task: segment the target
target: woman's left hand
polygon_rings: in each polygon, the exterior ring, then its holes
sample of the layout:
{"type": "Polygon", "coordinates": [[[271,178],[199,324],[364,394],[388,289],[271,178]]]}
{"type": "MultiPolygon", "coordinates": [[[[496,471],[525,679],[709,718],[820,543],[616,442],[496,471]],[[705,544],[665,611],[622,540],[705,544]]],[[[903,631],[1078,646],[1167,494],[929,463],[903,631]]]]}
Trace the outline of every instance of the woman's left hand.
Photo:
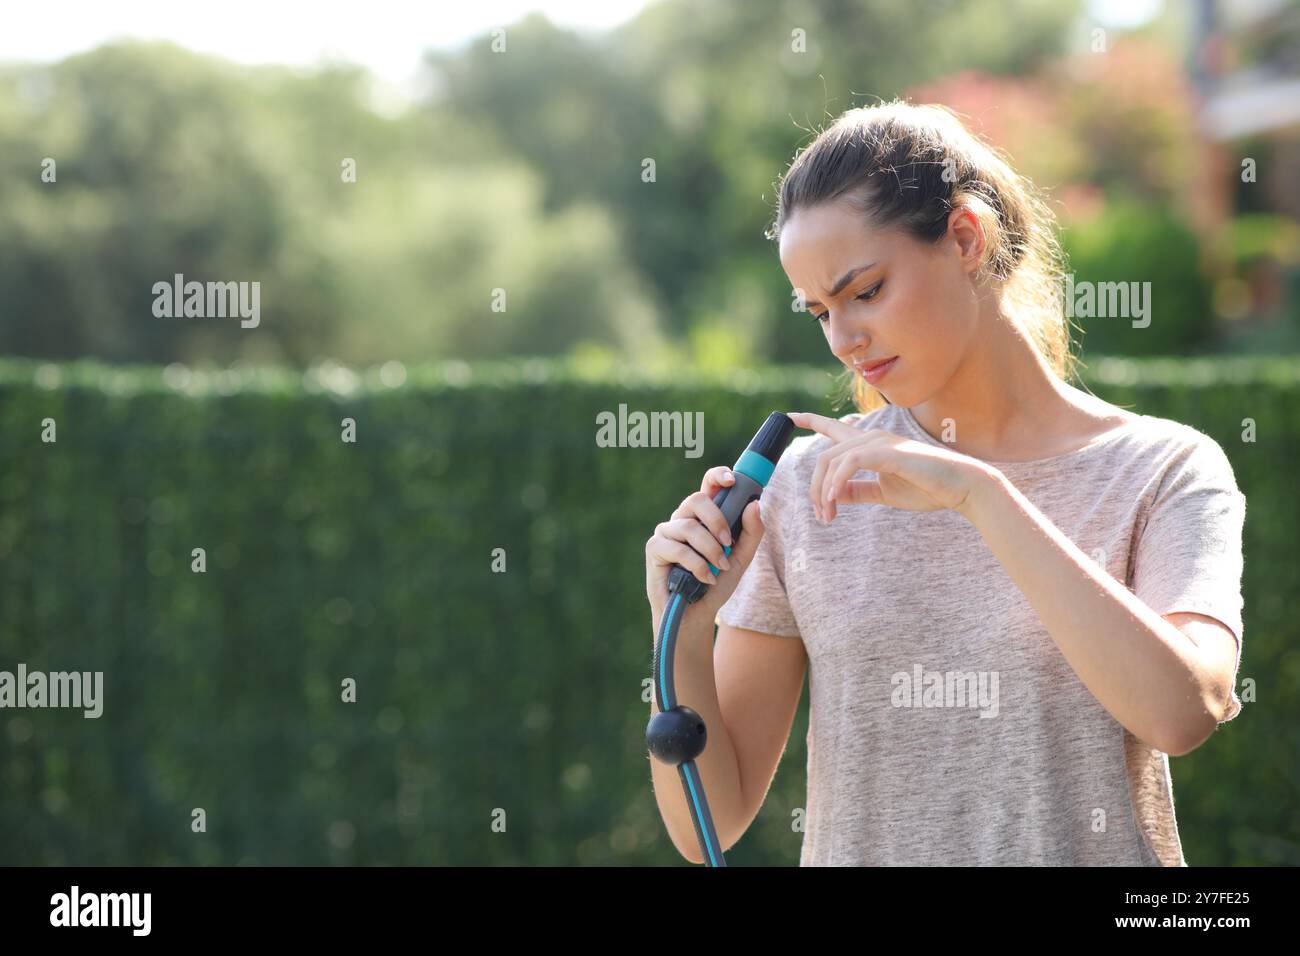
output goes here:
{"type": "Polygon", "coordinates": [[[922,512],[953,509],[967,516],[973,491],[991,476],[992,467],[974,458],[878,429],[863,431],[836,419],[811,413],[788,412],[789,417],[800,427],[813,430],[831,439],[834,445],[819,455],[809,491],[817,518],[828,523],[835,518],[839,503],[872,503],[922,512]],[[853,475],[864,469],[876,472],[877,478],[852,480],[853,475]]]}

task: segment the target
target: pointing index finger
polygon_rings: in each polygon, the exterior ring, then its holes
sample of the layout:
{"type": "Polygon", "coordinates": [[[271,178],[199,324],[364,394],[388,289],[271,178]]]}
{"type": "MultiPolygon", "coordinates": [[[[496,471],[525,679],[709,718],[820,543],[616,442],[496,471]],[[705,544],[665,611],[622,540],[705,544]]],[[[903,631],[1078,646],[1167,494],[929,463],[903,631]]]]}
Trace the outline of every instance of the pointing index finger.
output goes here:
{"type": "Polygon", "coordinates": [[[788,417],[799,427],[810,429],[837,441],[859,437],[863,434],[859,429],[833,418],[813,413],[801,412],[787,412],[788,417]]]}

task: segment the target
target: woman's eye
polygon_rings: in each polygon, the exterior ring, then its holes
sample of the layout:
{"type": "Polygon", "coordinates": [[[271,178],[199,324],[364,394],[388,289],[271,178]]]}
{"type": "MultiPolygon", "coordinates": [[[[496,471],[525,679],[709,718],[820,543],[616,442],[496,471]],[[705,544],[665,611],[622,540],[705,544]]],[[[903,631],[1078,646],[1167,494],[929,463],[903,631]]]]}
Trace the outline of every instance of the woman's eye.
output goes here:
{"type": "MultiPolygon", "coordinates": [[[[856,299],[863,301],[869,301],[875,297],[878,293],[883,284],[883,279],[856,297],[856,299]]],[[[827,321],[829,317],[829,312],[819,314],[813,314],[813,317],[819,322],[823,323],[827,321]]]]}

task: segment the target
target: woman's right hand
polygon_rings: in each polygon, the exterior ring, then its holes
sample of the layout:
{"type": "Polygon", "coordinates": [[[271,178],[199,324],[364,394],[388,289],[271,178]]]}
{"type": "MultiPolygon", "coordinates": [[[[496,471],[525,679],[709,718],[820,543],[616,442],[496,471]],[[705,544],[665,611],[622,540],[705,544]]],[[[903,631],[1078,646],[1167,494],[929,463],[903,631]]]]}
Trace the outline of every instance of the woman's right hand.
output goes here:
{"type": "Polygon", "coordinates": [[[700,491],[685,498],[668,520],[658,525],[646,544],[647,594],[657,623],[670,597],[667,590],[668,578],[673,565],[679,564],[711,587],[693,606],[706,606],[710,621],[731,595],[752,558],[764,533],[759,500],[751,501],[742,513],[742,533],[728,556],[724,551],[724,545],[731,544],[729,527],[721,510],[712,500],[722,488],[733,486],[735,478],[728,466],[717,466],[705,472],[700,491]],[[709,569],[708,562],[721,569],[716,578],[709,569]]]}

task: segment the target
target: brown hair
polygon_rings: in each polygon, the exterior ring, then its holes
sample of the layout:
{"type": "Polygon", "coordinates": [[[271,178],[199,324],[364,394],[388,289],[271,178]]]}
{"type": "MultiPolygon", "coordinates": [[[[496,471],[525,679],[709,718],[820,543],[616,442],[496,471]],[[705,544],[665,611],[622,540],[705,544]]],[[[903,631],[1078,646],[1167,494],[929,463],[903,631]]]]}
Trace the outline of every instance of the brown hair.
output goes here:
{"type": "MultiPolygon", "coordinates": [[[[901,226],[922,241],[936,242],[946,234],[949,211],[961,204],[971,209],[985,230],[986,246],[981,268],[1001,282],[1004,312],[1023,327],[1057,375],[1067,381],[1076,371],[1062,298],[1064,258],[1056,236],[1054,215],[1028,179],[1015,172],[996,150],[972,134],[952,111],[940,105],[917,105],[897,101],[847,110],[798,153],[779,183],[777,217],[764,235],[775,241],[793,211],[842,198],[875,227],[901,226]]],[[[852,398],[859,411],[868,412],[887,403],[882,394],[849,369],[840,388],[840,404],[852,398]]]]}

